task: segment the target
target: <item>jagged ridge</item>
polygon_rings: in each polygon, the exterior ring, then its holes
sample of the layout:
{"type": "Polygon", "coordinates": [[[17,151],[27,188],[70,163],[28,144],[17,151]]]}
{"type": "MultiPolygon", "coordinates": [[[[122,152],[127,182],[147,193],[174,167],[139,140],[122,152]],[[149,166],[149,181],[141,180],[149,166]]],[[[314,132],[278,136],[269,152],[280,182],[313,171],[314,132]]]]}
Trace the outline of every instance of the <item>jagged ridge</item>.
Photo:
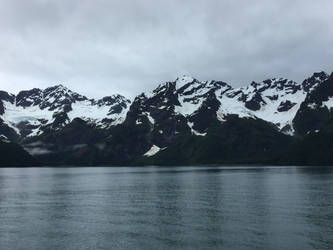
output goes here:
{"type": "MultiPolygon", "coordinates": [[[[47,161],[67,163],[83,162],[98,163],[128,163],[142,156],[149,158],[178,147],[185,142],[190,142],[192,137],[204,138],[195,141],[210,142],[208,148],[217,143],[216,137],[212,131],[222,131],[227,136],[231,127],[223,124],[232,124],[232,119],[238,127],[246,129],[241,123],[256,127],[266,127],[261,134],[259,129],[248,129],[249,133],[256,133],[254,137],[263,136],[261,146],[272,140],[268,131],[277,131],[270,135],[287,145],[292,139],[282,134],[299,135],[321,130],[310,125],[301,133],[299,118],[304,107],[324,106],[329,115],[325,122],[330,118],[331,99],[333,95],[330,90],[331,78],[325,72],[319,72],[300,83],[282,78],[269,79],[261,82],[253,82],[242,88],[233,88],[223,81],[202,81],[186,76],[178,78],[173,82],[162,83],[152,91],[143,93],[137,96],[130,105],[130,101],[118,94],[97,100],[90,99],[74,92],[61,85],[57,85],[44,90],[36,89],[21,92],[16,96],[4,92],[0,92],[0,124],[0,129],[4,140],[22,141],[26,149],[47,161]]],[[[237,138],[237,131],[233,130],[234,136],[225,138],[237,138]]],[[[200,151],[207,150],[198,145],[200,151]]],[[[266,151],[265,146],[259,150],[266,151]]],[[[236,144],[242,142],[241,137],[236,144]]],[[[190,149],[192,153],[198,150],[190,149]]],[[[252,145],[249,141],[246,145],[252,145]]]]}
{"type": "Polygon", "coordinates": [[[23,138],[41,135],[46,131],[59,129],[71,122],[74,118],[79,117],[99,127],[105,127],[120,123],[125,119],[126,112],[131,102],[121,95],[116,95],[108,96],[98,100],[88,98],[70,90],[62,85],[56,85],[42,90],[37,88],[19,92],[16,96],[2,91],[0,94],[0,120],[5,124],[23,138]]]}

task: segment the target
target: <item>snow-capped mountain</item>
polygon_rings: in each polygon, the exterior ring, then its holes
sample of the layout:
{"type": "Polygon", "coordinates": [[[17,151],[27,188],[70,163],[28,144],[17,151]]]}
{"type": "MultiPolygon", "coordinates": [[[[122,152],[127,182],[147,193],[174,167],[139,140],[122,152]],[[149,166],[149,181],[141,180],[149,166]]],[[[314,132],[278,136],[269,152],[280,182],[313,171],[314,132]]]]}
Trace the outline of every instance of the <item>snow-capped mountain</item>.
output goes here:
{"type": "Polygon", "coordinates": [[[17,141],[31,154],[42,162],[58,164],[123,164],[151,160],[149,164],[169,162],[173,158],[176,165],[178,161],[186,163],[245,162],[276,162],[295,141],[311,133],[318,133],[329,125],[333,116],[331,109],[333,105],[333,75],[330,76],[324,72],[318,72],[300,83],[283,78],[268,79],[261,82],[252,82],[246,87],[234,88],[223,81],[201,81],[188,76],[179,77],[175,81],[159,84],[154,90],[145,92],[137,96],[132,102],[119,95],[108,96],[98,100],[90,99],[72,91],[61,85],[57,85],[43,90],[37,89],[22,91],[16,96],[0,90],[0,141],[17,141]]]}
{"type": "Polygon", "coordinates": [[[184,136],[192,135],[199,136],[206,136],[209,128],[214,123],[222,123],[228,120],[232,116],[236,116],[242,118],[260,119],[274,125],[279,132],[293,135],[295,132],[293,121],[301,105],[304,101],[307,95],[327,80],[329,76],[323,72],[314,74],[302,83],[298,83],[284,78],[273,79],[269,79],[262,82],[252,82],[248,86],[239,88],[233,88],[225,82],[219,81],[199,81],[189,76],[185,76],[178,78],[173,82],[168,82],[160,84],[157,88],[152,91],[143,93],[135,98],[130,108],[125,122],[133,131],[135,127],[146,128],[146,144],[141,146],[147,150],[144,155],[153,155],[175,143],[183,140],[184,136]]]}
{"type": "MultiPolygon", "coordinates": [[[[169,136],[177,137],[186,131],[198,136],[204,136],[211,122],[215,120],[222,122],[230,115],[236,115],[241,118],[249,117],[262,119],[275,125],[282,132],[291,134],[295,132],[293,121],[307,95],[328,79],[329,75],[324,72],[315,73],[309,78],[300,83],[282,78],[266,80],[262,82],[252,82],[247,86],[239,88],[233,88],[223,81],[200,81],[188,76],[179,77],[175,81],[161,84],[155,89],[137,96],[130,106],[131,102],[121,95],[113,95],[97,100],[91,99],[70,90],[62,85],[53,86],[42,90],[37,88],[20,92],[16,95],[10,94],[4,91],[0,91],[0,127],[3,132],[2,135],[10,139],[32,137],[40,135],[49,130],[59,130],[76,118],[80,118],[93,125],[100,128],[109,128],[124,122],[129,111],[128,123],[134,122],[135,127],[142,125],[142,119],[148,119],[154,131],[158,129],[157,134],[169,141],[169,136]]],[[[327,98],[325,104],[330,105],[331,99],[327,98]]],[[[311,107],[316,104],[307,103],[311,107]]]]}
{"type": "Polygon", "coordinates": [[[168,82],[160,85],[153,91],[141,94],[134,100],[132,113],[137,115],[136,125],[141,124],[141,117],[147,117],[153,126],[158,119],[159,125],[174,118],[177,120],[175,124],[184,121],[193,134],[200,136],[205,135],[205,131],[208,127],[212,120],[216,119],[222,122],[230,115],[236,115],[241,118],[248,117],[261,119],[273,124],[281,131],[288,134],[294,134],[293,121],[296,114],[307,95],[321,83],[327,80],[329,76],[324,71],[313,75],[302,83],[298,83],[284,78],[270,79],[258,83],[254,82],[245,87],[237,88],[233,88],[225,82],[217,81],[207,81],[201,82],[191,77],[186,76],[178,78],[175,82],[168,82]]]}
{"type": "Polygon", "coordinates": [[[78,117],[98,127],[108,127],[123,122],[131,101],[120,95],[116,95],[108,96],[98,100],[90,99],[72,91],[62,85],[57,85],[43,90],[37,88],[25,91],[22,91],[15,95],[2,91],[0,93],[0,122],[11,129],[15,131],[17,135],[24,138],[27,137],[37,136],[48,130],[59,130],[74,119],[78,117]]]}

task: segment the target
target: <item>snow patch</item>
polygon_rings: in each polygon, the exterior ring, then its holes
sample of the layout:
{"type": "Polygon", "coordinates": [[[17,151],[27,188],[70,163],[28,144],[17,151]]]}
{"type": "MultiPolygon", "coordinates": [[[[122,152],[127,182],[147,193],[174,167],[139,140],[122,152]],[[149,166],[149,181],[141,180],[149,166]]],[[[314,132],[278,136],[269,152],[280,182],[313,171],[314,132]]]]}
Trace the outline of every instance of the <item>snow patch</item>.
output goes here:
{"type": "Polygon", "coordinates": [[[206,133],[201,133],[193,129],[194,123],[190,122],[187,123],[188,125],[191,129],[192,134],[196,135],[197,136],[205,136],[208,134],[206,133]]]}
{"type": "MultiPolygon", "coordinates": [[[[316,103],[309,103],[307,106],[311,109],[316,109],[317,106],[316,103]]],[[[323,102],[323,104],[324,104],[324,103],[323,102]]]]}
{"type": "Polygon", "coordinates": [[[150,150],[145,153],[144,156],[150,157],[156,154],[160,151],[165,149],[167,148],[161,148],[155,145],[153,145],[150,149],[150,150]]]}
{"type": "Polygon", "coordinates": [[[155,124],[155,120],[154,119],[150,114],[149,112],[144,112],[144,113],[148,119],[150,123],[154,125],[155,124]]]}
{"type": "Polygon", "coordinates": [[[51,153],[52,151],[49,150],[45,148],[39,147],[30,148],[28,147],[23,148],[30,154],[34,156],[35,155],[42,155],[51,153]]]}
{"type": "Polygon", "coordinates": [[[202,104],[203,100],[203,98],[198,99],[197,102],[191,101],[185,101],[185,98],[188,98],[188,96],[183,96],[179,97],[180,106],[175,106],[175,112],[180,114],[186,117],[191,115],[196,111],[199,109],[202,104]]]}
{"type": "Polygon", "coordinates": [[[9,143],[10,142],[8,138],[4,135],[0,135],[0,142],[9,143]]]}
{"type": "Polygon", "coordinates": [[[322,103],[322,106],[325,106],[329,109],[333,107],[333,97],[329,97],[328,100],[322,103]]]}

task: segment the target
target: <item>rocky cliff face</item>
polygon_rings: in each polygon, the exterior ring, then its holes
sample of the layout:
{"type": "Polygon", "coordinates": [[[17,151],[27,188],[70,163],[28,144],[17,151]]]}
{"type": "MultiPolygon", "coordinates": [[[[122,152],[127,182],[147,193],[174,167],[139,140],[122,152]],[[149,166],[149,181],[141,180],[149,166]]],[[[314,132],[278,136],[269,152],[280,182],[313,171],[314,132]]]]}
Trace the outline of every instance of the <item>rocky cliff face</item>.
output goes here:
{"type": "Polygon", "coordinates": [[[309,93],[301,104],[301,105],[297,112],[294,122],[297,134],[299,135],[303,135],[315,132],[319,132],[330,120],[332,117],[333,97],[333,74],[329,76],[325,74],[316,74],[310,79],[314,84],[315,87],[309,93]]]}

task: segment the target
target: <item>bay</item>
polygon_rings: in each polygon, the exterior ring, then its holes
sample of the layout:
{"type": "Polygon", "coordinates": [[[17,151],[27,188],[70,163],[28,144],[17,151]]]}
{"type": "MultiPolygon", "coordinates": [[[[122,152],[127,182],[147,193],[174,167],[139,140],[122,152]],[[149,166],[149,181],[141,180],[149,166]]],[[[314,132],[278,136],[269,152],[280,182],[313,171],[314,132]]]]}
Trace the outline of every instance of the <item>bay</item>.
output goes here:
{"type": "Polygon", "coordinates": [[[74,168],[0,168],[0,249],[333,249],[333,168],[308,167],[234,166],[181,166],[177,167],[96,167],[74,168]]]}

